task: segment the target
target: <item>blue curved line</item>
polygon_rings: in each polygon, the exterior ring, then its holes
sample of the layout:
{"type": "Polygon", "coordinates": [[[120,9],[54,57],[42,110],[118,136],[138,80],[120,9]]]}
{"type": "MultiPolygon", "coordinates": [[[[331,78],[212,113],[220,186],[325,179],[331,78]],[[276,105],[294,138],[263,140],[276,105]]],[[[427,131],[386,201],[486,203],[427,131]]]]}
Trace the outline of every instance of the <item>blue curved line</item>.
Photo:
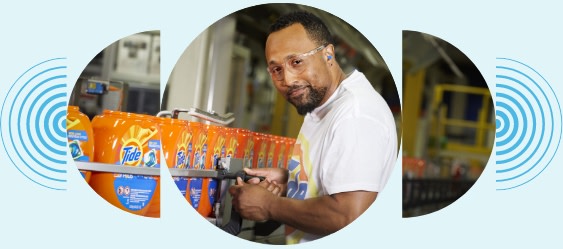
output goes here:
{"type": "MultiPolygon", "coordinates": [[[[62,151],[58,150],[45,141],[40,131],[39,126],[40,121],[35,122],[35,131],[39,133],[38,138],[42,145],[54,153],[62,156],[66,155],[66,151],[62,151]]],[[[56,159],[51,157],[47,155],[30,139],[31,144],[36,151],[44,158],[54,163],[61,164],[65,164],[65,161],[56,159]]],[[[45,93],[47,93],[66,86],[58,84],[50,87],[46,89],[39,95],[34,100],[31,104],[31,108],[37,106],[37,103],[45,93]]],[[[59,75],[60,76],[55,76],[43,81],[34,87],[26,97],[23,102],[27,102],[27,100],[36,89],[42,85],[52,80],[63,78],[67,77],[59,75]]],[[[37,160],[35,156],[31,153],[29,151],[25,145],[24,147],[26,152],[32,157],[34,161],[42,166],[47,169],[57,172],[65,172],[65,170],[54,169],[45,165],[41,162],[37,160]]],[[[31,126],[30,122],[31,118],[32,110],[27,110],[27,117],[26,130],[28,135],[32,134],[30,127],[31,126]]],[[[62,93],[56,94],[44,101],[47,103],[54,100],[58,98],[65,97],[66,93],[62,93]]],[[[18,126],[22,127],[21,126],[21,115],[24,111],[21,111],[18,116],[18,126]]],[[[42,105],[37,113],[39,114],[43,113],[43,109],[45,105],[42,105]]],[[[22,131],[18,130],[20,136],[20,140],[23,144],[21,132],[22,131]]],[[[65,146],[66,144],[61,145],[65,146]]]]}
{"type": "MultiPolygon", "coordinates": [[[[508,58],[507,58],[500,57],[496,59],[505,60],[507,60],[515,62],[524,66],[536,73],[539,77],[543,79],[543,81],[548,84],[547,85],[550,89],[557,103],[557,106],[559,110],[560,123],[562,123],[563,125],[563,115],[561,112],[561,106],[556,94],[555,93],[553,89],[549,83],[541,74],[531,67],[521,62],[508,58]]],[[[552,157],[549,161],[550,163],[557,151],[561,142],[562,133],[560,133],[557,147],[552,157]]]]}
{"type": "MultiPolygon", "coordinates": [[[[62,173],[66,173],[66,170],[61,170],[50,167],[37,160],[36,156],[29,152],[29,151],[23,140],[23,135],[22,137],[21,129],[18,129],[18,134],[20,142],[23,146],[22,146],[27,154],[38,164],[42,167],[51,171],[62,173]]],[[[64,182],[67,180],[54,178],[42,174],[38,172],[29,165],[27,163],[25,159],[23,159],[19,153],[16,153],[18,156],[27,167],[40,176],[47,179],[60,182],[64,182]]],[[[52,161],[54,160],[44,154],[42,150],[38,149],[33,140],[31,140],[34,147],[41,155],[52,161]]],[[[21,88],[16,97],[17,98],[28,83],[35,79],[36,75],[31,79],[21,88]]],[[[21,126],[21,116],[23,112],[21,109],[18,115],[18,120],[17,122],[18,126],[21,126]]],[[[27,134],[31,134],[29,127],[29,122],[27,122],[27,134]]],[[[53,77],[38,84],[41,85],[46,82],[50,81],[53,77]]],[[[26,102],[30,95],[27,95],[24,100],[24,104],[26,102]]],[[[11,117],[14,106],[13,104],[10,113],[11,117]]],[[[14,146],[15,147],[14,140],[13,142],[13,137],[10,137],[14,146]]],[[[28,115],[28,121],[31,113],[29,110],[28,115]]],[[[36,98],[32,105],[33,107],[37,100],[36,98]]],[[[64,161],[56,160],[60,162],[65,163],[64,161]]],[[[44,139],[40,136],[39,137],[40,139],[44,139]]],[[[47,70],[41,73],[49,71],[47,70]]],[[[60,77],[59,75],[55,77],[60,77]]],[[[11,123],[10,128],[11,130],[11,123]]]]}
{"type": "MultiPolygon", "coordinates": [[[[496,135],[497,139],[502,137],[505,136],[509,129],[509,125],[510,125],[508,116],[507,115],[505,112],[497,109],[496,112],[496,116],[500,118],[504,123],[505,124],[501,131],[496,132],[496,135]]],[[[499,141],[500,140],[497,140],[497,144],[499,141]]]]}
{"type": "MultiPolygon", "coordinates": [[[[28,110],[27,113],[26,132],[30,139],[30,144],[32,145],[36,152],[40,154],[43,158],[55,163],[61,164],[65,164],[65,161],[55,159],[47,155],[35,144],[31,138],[32,133],[30,127],[30,117],[33,110],[28,110]]],[[[18,129],[18,134],[20,142],[23,146],[24,150],[32,159],[32,160],[45,169],[59,173],[65,173],[67,170],[62,170],[50,167],[44,164],[42,161],[38,160],[36,155],[30,151],[23,140],[23,136],[20,129],[18,129]]],[[[30,93],[34,91],[39,86],[54,79],[66,78],[62,76],[55,76],[43,81],[36,86],[30,93]]],[[[56,151],[56,149],[47,144],[40,133],[38,137],[45,147],[46,147],[51,151],[56,151]]],[[[21,123],[22,116],[23,110],[20,109],[17,122],[18,127],[23,127],[21,123]]],[[[60,88],[60,85],[55,85],[45,90],[44,93],[55,89],[60,88]]],[[[40,97],[38,97],[32,102],[31,107],[35,106],[40,97]]],[[[39,131],[39,122],[35,122],[35,127],[36,131],[39,131]]],[[[23,101],[25,103],[31,94],[28,94],[23,101]]],[[[50,177],[45,176],[37,171],[37,174],[49,179],[50,177]]],[[[23,108],[23,105],[20,107],[23,108]]]]}
{"type": "MultiPolygon", "coordinates": [[[[515,72],[525,77],[534,83],[540,91],[544,97],[548,105],[550,111],[551,123],[551,127],[554,127],[554,123],[553,112],[551,105],[549,103],[548,98],[545,93],[542,89],[537,82],[532,79],[527,75],[516,69],[499,66],[497,68],[503,69],[515,72]]],[[[541,156],[529,169],[522,173],[518,175],[508,178],[496,180],[498,182],[502,182],[512,180],[521,176],[527,173],[532,170],[535,166],[539,164],[547,152],[547,149],[545,149],[541,156]]],[[[550,145],[553,138],[553,128],[549,137],[548,146],[550,145]]],[[[543,171],[548,165],[547,163],[542,170],[531,179],[533,179],[543,171]]],[[[552,157],[549,161],[550,163],[553,158],[556,153],[553,153],[552,157]]],[[[518,62],[519,63],[531,69],[530,67],[522,63],[518,62]]],[[[555,151],[556,152],[559,146],[559,142],[555,151]]],[[[547,84],[549,85],[546,80],[542,77],[547,84]]],[[[543,117],[543,110],[540,108],[542,111],[542,119],[543,117]]],[[[556,95],[554,94],[555,98],[557,99],[556,95]]],[[[536,71],[532,69],[535,72],[539,75],[536,71]]],[[[544,130],[542,129],[542,135],[544,130]]],[[[558,104],[560,102],[557,100],[558,104]]],[[[561,133],[560,136],[561,138],[561,133]]]]}
{"type": "MultiPolygon", "coordinates": [[[[66,155],[66,151],[58,150],[45,141],[43,137],[39,128],[39,119],[35,124],[35,130],[38,134],[39,132],[38,137],[42,145],[47,148],[51,151],[58,155],[62,156],[66,155]]],[[[33,107],[37,106],[37,103],[45,94],[57,89],[67,87],[62,84],[57,84],[46,89],[37,96],[34,100],[31,105],[33,107]]],[[[59,75],[48,79],[40,83],[33,88],[23,101],[26,102],[29,97],[34,92],[41,86],[49,81],[62,78],[66,78],[66,76],[59,75]]],[[[42,156],[51,161],[56,163],[63,164],[66,162],[64,161],[54,159],[42,153],[42,151],[32,141],[32,144],[36,150],[40,152],[42,156]]],[[[46,103],[50,102],[57,98],[65,98],[67,94],[63,92],[55,95],[44,101],[46,103]]],[[[62,147],[66,147],[66,142],[58,142],[54,139],[55,144],[62,147]]],[[[27,115],[27,120],[31,120],[31,116],[32,110],[28,110],[27,115]]],[[[26,126],[28,134],[31,134],[29,121],[26,126]]],[[[42,115],[44,106],[43,104],[37,114],[42,115]]]]}
{"type": "MultiPolygon", "coordinates": [[[[59,136],[65,138],[67,137],[65,130],[61,129],[58,122],[56,121],[60,120],[63,122],[65,122],[67,120],[63,118],[67,115],[66,111],[62,111],[58,113],[57,113],[54,118],[53,125],[54,128],[53,129],[56,133],[59,136]]],[[[62,103],[65,104],[66,107],[66,103],[62,103]]],[[[65,146],[66,148],[66,145],[65,146]]]]}
{"type": "MultiPolygon", "coordinates": [[[[21,131],[21,129],[17,129],[20,142],[25,151],[32,159],[34,161],[42,167],[48,170],[53,171],[59,173],[66,173],[66,170],[61,170],[50,167],[39,161],[36,157],[36,155],[32,154],[25,145],[21,131]]],[[[49,177],[42,174],[38,172],[26,163],[27,160],[24,160],[19,153],[16,153],[22,161],[30,169],[37,174],[42,177],[50,180],[59,181],[66,181],[66,180],[49,177]]],[[[46,70],[36,75],[29,80],[17,93],[16,98],[18,98],[24,88],[32,81],[41,74],[52,70],[65,68],[67,67],[59,67],[46,70]]],[[[51,161],[55,161],[60,164],[65,164],[65,162],[63,161],[53,159],[47,156],[32,142],[32,144],[37,152],[51,161]]],[[[38,87],[54,79],[63,78],[67,76],[55,76],[44,80],[41,82],[32,89],[31,92],[35,91],[38,87]]],[[[22,105],[18,114],[18,118],[17,123],[18,127],[22,127],[21,122],[21,118],[23,105],[22,105]]],[[[27,135],[31,134],[29,127],[29,122],[27,122],[27,135]]],[[[27,103],[30,93],[24,98],[23,103],[27,103]]],[[[32,102],[31,106],[35,106],[35,104],[39,98],[37,98],[32,102]]],[[[60,86],[55,86],[45,90],[47,91],[60,86]]],[[[31,112],[32,111],[28,111],[28,121],[30,116],[31,112]]],[[[13,105],[10,112],[10,118],[12,115],[13,105]]],[[[42,140],[42,135],[38,137],[42,140]]],[[[12,139],[12,143],[15,147],[15,145],[12,139]]]]}
{"type": "MultiPolygon", "coordinates": [[[[63,130],[63,132],[67,130],[66,127],[66,119],[62,119],[61,122],[61,124],[60,124],[63,130]]],[[[64,135],[63,136],[63,137],[67,137],[66,131],[64,135]]],[[[67,114],[64,112],[63,112],[63,113],[67,114]]]]}
{"type": "MultiPolygon", "coordinates": [[[[51,151],[58,155],[62,156],[66,155],[66,150],[58,150],[45,141],[43,137],[39,128],[39,120],[38,118],[36,123],[35,121],[35,128],[38,133],[38,137],[43,146],[47,148],[51,151]]],[[[67,86],[64,84],[57,84],[46,89],[39,94],[34,100],[31,105],[33,107],[37,106],[37,102],[46,94],[50,92],[59,88],[64,88],[67,86]]],[[[27,100],[31,95],[35,91],[44,84],[52,80],[63,78],[66,78],[66,75],[58,75],[43,81],[34,87],[25,98],[24,102],[27,102],[27,100]]],[[[57,98],[62,98],[66,99],[66,93],[64,92],[55,95],[44,101],[44,103],[48,103],[52,101],[57,98]]],[[[54,138],[48,133],[47,136],[57,145],[61,147],[66,147],[66,141],[60,141],[54,138]]],[[[45,155],[42,155],[47,159],[56,163],[63,164],[65,163],[65,161],[57,160],[49,157],[45,155]]],[[[43,110],[46,104],[42,104],[37,114],[38,115],[43,114],[43,110]]],[[[31,116],[32,110],[28,110],[27,115],[27,120],[31,120],[31,116]]],[[[28,121],[27,128],[28,134],[31,134],[30,127],[29,128],[30,123],[28,121]]],[[[35,145],[36,144],[32,143],[35,149],[41,152],[35,145]]],[[[51,130],[46,127],[45,130],[48,132],[51,130]]],[[[48,123],[48,118],[44,120],[48,123]]],[[[61,136],[65,138],[65,135],[61,136]]]]}
{"type": "MultiPolygon", "coordinates": [[[[51,107],[46,113],[44,121],[44,128],[47,134],[49,140],[53,142],[57,145],[64,148],[61,155],[66,155],[67,150],[66,145],[67,145],[65,140],[58,140],[51,132],[52,130],[50,126],[51,124],[49,121],[48,117],[50,117],[55,110],[62,107],[66,107],[68,105],[64,102],[59,102],[51,107]]],[[[43,105],[40,110],[37,114],[40,115],[42,112],[43,107],[45,107],[45,105],[43,105]]],[[[60,114],[66,114],[63,112],[59,112],[56,117],[61,116],[60,114]]],[[[61,94],[66,97],[66,93],[61,94]]],[[[63,131],[63,135],[60,137],[65,137],[64,133],[63,131]]],[[[57,153],[61,152],[59,150],[57,153]]]]}
{"type": "MultiPolygon", "coordinates": [[[[523,132],[520,134],[514,134],[518,132],[517,129],[518,127],[514,128],[512,132],[510,137],[506,140],[497,142],[497,146],[502,146],[506,145],[510,142],[513,141],[515,136],[518,135],[518,141],[510,147],[503,150],[497,151],[496,155],[504,155],[515,150],[516,147],[522,142],[523,138],[522,134],[525,134],[525,130],[527,129],[527,116],[522,107],[518,101],[512,97],[506,94],[502,93],[497,93],[497,98],[504,98],[511,102],[517,107],[519,112],[521,113],[523,122],[522,126],[523,132]]],[[[507,103],[501,102],[496,104],[500,107],[501,106],[505,108],[509,107],[507,103]]],[[[514,115],[517,113],[513,113],[512,110],[508,110],[514,115]]],[[[514,116],[514,120],[518,120],[516,116],[514,116]]]]}
{"type": "MultiPolygon", "coordinates": [[[[501,141],[497,141],[496,145],[499,146],[503,146],[514,139],[514,137],[516,137],[519,127],[520,129],[520,124],[519,124],[516,112],[507,104],[503,102],[497,102],[497,106],[503,108],[508,111],[510,116],[513,117],[513,128],[511,132],[505,140],[501,141]]],[[[518,108],[520,112],[524,112],[523,111],[521,107],[517,105],[518,108]]],[[[525,121],[525,117],[523,117],[524,122],[525,121]]],[[[525,115],[524,113],[521,115],[525,115]]],[[[499,96],[499,94],[496,95],[499,96]]]]}
{"type": "MultiPolygon", "coordinates": [[[[516,89],[510,86],[502,84],[497,84],[497,88],[504,88],[512,92],[517,94],[524,100],[528,107],[531,113],[532,117],[532,127],[531,131],[532,131],[530,138],[526,144],[515,157],[518,158],[526,151],[527,151],[531,144],[535,136],[536,128],[536,117],[531,104],[527,98],[520,92],[516,89]]],[[[518,168],[523,165],[533,157],[537,150],[538,150],[539,146],[536,146],[533,152],[522,162],[515,166],[508,169],[500,170],[495,171],[498,173],[502,173],[510,171],[518,168]]],[[[497,161],[497,163],[505,163],[506,160],[500,160],[502,161],[497,161]]],[[[521,136],[522,138],[525,136],[521,136]]]]}
{"type": "MultiPolygon", "coordinates": [[[[498,78],[509,80],[517,83],[524,88],[533,96],[535,101],[540,107],[540,111],[542,119],[542,124],[544,123],[545,119],[545,115],[543,109],[542,107],[541,109],[541,104],[538,98],[534,92],[525,84],[522,82],[514,78],[507,76],[501,75],[497,75],[497,79],[498,78]]],[[[543,137],[544,132],[545,128],[545,125],[542,126],[542,131],[541,138],[544,138],[543,137]]],[[[534,80],[530,79],[527,75],[524,75],[524,76],[533,81],[534,80]]],[[[527,100],[527,98],[523,98],[526,100],[527,100]]],[[[540,141],[541,143],[541,139],[540,138],[540,141]]],[[[498,65],[497,68],[499,68],[498,65]]],[[[503,68],[505,67],[500,67],[503,68]]],[[[507,69],[509,68],[504,68],[507,69]]]]}
{"type": "MultiPolygon", "coordinates": [[[[510,80],[517,83],[522,86],[529,92],[531,93],[535,100],[538,104],[541,113],[542,121],[542,125],[540,138],[538,144],[541,144],[543,140],[545,128],[545,117],[544,112],[542,107],[541,109],[541,104],[538,98],[534,92],[522,82],[518,80],[511,77],[498,75],[498,78],[501,78],[510,80]]],[[[503,69],[515,72],[525,77],[534,83],[542,93],[547,102],[547,97],[543,91],[542,91],[540,86],[531,78],[527,75],[516,69],[499,66],[496,67],[502,69],[503,69]]],[[[537,163],[539,163],[545,154],[547,150],[546,150],[537,162],[535,162],[531,168],[525,172],[525,173],[529,171],[534,168],[537,163]]],[[[551,107],[548,101],[548,105],[551,111],[551,107]]],[[[553,119],[553,114],[551,113],[551,116],[553,119]]],[[[550,144],[551,142],[551,137],[549,142],[550,144]]],[[[536,146],[535,152],[538,148],[536,146]]]]}
{"type": "MultiPolygon", "coordinates": [[[[42,184],[35,180],[30,177],[21,170],[14,161],[7,149],[6,146],[3,146],[7,156],[12,163],[15,167],[20,173],[31,181],[43,187],[55,190],[67,190],[63,188],[56,188],[42,184]]],[[[44,61],[37,64],[31,67],[19,76],[9,89],[8,94],[12,91],[17,82],[25,75],[30,71],[39,66],[48,62],[58,60],[63,60],[67,58],[62,57],[60,58],[55,58],[44,61]]],[[[2,107],[0,112],[0,116],[4,116],[3,114],[5,105],[8,98],[5,98],[2,104],[2,107]]],[[[4,139],[3,133],[1,132],[2,128],[2,122],[0,122],[0,138],[3,142],[3,144],[7,144],[4,139]]],[[[9,136],[13,146],[16,147],[13,143],[13,139],[9,131],[9,136]]],[[[11,131],[11,122],[8,122],[8,130],[11,131]]],[[[29,166],[25,162],[24,164],[29,168],[29,166]]],[[[9,113],[11,114],[13,106],[9,113]]],[[[21,158],[22,157],[18,155],[21,158]]]]}

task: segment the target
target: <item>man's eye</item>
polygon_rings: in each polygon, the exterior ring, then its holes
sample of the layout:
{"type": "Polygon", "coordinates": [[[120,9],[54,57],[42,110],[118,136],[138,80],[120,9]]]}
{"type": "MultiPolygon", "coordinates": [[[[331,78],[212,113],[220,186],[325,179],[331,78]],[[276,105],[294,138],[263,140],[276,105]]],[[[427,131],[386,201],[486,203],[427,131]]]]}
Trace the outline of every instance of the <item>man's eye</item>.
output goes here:
{"type": "Polygon", "coordinates": [[[272,69],[270,70],[272,74],[280,74],[282,72],[282,68],[280,67],[272,67],[274,68],[270,68],[272,69]]]}
{"type": "Polygon", "coordinates": [[[294,58],[293,60],[292,58],[290,62],[291,66],[296,67],[294,66],[299,66],[303,63],[303,59],[299,58],[294,58]]]}

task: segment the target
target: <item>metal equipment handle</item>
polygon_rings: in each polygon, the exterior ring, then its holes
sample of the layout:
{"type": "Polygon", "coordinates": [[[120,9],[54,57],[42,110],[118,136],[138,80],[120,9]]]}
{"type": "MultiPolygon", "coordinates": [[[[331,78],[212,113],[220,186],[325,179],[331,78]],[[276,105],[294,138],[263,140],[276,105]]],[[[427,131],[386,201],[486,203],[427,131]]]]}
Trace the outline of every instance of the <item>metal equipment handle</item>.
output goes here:
{"type": "Polygon", "coordinates": [[[204,120],[205,120],[223,125],[227,125],[231,123],[235,120],[234,115],[233,113],[222,114],[218,114],[213,111],[208,111],[208,112],[201,110],[197,108],[181,109],[183,108],[174,108],[172,112],[172,118],[177,119],[179,115],[180,112],[185,112],[192,116],[200,118],[204,120]]]}

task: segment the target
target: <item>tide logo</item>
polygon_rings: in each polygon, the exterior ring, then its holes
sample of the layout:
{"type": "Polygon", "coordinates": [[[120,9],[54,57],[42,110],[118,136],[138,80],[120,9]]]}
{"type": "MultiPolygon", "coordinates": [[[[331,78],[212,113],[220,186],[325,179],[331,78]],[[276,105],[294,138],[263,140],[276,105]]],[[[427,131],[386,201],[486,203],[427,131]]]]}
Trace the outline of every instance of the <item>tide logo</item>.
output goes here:
{"type": "Polygon", "coordinates": [[[279,168],[283,168],[283,162],[285,153],[286,155],[285,150],[285,144],[281,143],[283,144],[278,145],[280,146],[280,148],[278,156],[277,167],[279,168]]]}
{"type": "Polygon", "coordinates": [[[199,136],[195,139],[194,140],[193,148],[194,152],[194,163],[193,168],[196,169],[202,169],[204,168],[204,164],[205,154],[207,151],[207,143],[206,145],[207,139],[207,135],[205,134],[199,134],[199,136]]]}
{"type": "Polygon", "coordinates": [[[199,150],[196,150],[194,154],[194,164],[193,168],[196,169],[200,169],[201,164],[200,161],[201,159],[200,154],[201,154],[199,150]]]}
{"type": "Polygon", "coordinates": [[[273,142],[271,142],[267,157],[267,166],[268,168],[272,168],[273,164],[273,160],[275,147],[275,143],[273,142]]]}
{"type": "Polygon", "coordinates": [[[123,165],[132,166],[136,166],[140,164],[143,157],[143,152],[140,145],[137,141],[131,140],[124,143],[124,147],[122,147],[120,154],[120,164],[123,165]]]}
{"type": "Polygon", "coordinates": [[[228,157],[232,157],[235,153],[236,155],[236,150],[238,146],[238,142],[237,139],[233,136],[227,144],[227,149],[226,156],[228,157]]]}
{"type": "Polygon", "coordinates": [[[190,165],[190,158],[189,154],[192,150],[191,147],[192,133],[187,131],[184,131],[179,138],[177,142],[177,146],[178,150],[176,153],[176,162],[175,167],[178,168],[188,168],[190,165]]]}
{"type": "Polygon", "coordinates": [[[250,138],[244,151],[244,155],[245,163],[244,167],[251,168],[252,166],[252,162],[254,154],[253,149],[254,151],[254,142],[252,138],[250,138]]]}
{"type": "Polygon", "coordinates": [[[219,136],[217,139],[215,146],[213,149],[213,160],[211,163],[212,167],[216,167],[215,162],[216,162],[218,157],[224,157],[225,147],[225,137],[223,136],[219,136]]]}
{"type": "Polygon", "coordinates": [[[225,143],[225,137],[223,136],[218,136],[214,147],[213,152],[214,155],[218,155],[223,152],[225,143]]]}
{"type": "Polygon", "coordinates": [[[175,167],[178,168],[184,168],[186,163],[186,154],[184,148],[180,148],[176,155],[176,162],[175,167]]]}
{"type": "Polygon", "coordinates": [[[193,163],[191,161],[191,156],[193,151],[192,148],[192,143],[190,142],[188,146],[187,155],[186,154],[187,159],[185,161],[186,165],[185,168],[193,168],[193,165],[189,163],[193,163]]]}

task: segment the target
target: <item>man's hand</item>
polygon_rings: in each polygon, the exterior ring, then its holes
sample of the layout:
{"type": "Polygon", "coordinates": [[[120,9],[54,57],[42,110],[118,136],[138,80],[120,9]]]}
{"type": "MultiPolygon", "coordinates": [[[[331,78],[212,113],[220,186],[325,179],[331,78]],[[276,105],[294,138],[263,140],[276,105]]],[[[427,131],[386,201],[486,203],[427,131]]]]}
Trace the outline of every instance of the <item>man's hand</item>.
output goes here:
{"type": "MultiPolygon", "coordinates": [[[[281,191],[279,195],[285,196],[287,188],[288,174],[288,170],[281,168],[265,168],[255,169],[245,168],[244,170],[247,175],[264,177],[266,179],[261,182],[266,182],[274,184],[279,187],[281,191]]],[[[257,184],[261,183],[259,178],[251,178],[247,183],[253,184],[257,184]]],[[[278,195],[277,193],[274,194],[278,195]]]]}
{"type": "Polygon", "coordinates": [[[273,199],[279,197],[281,193],[281,189],[278,185],[267,180],[254,184],[247,184],[239,177],[237,180],[237,185],[230,186],[229,191],[233,198],[232,200],[232,204],[236,211],[243,217],[250,220],[263,221],[270,219],[270,205],[273,199]]]}

